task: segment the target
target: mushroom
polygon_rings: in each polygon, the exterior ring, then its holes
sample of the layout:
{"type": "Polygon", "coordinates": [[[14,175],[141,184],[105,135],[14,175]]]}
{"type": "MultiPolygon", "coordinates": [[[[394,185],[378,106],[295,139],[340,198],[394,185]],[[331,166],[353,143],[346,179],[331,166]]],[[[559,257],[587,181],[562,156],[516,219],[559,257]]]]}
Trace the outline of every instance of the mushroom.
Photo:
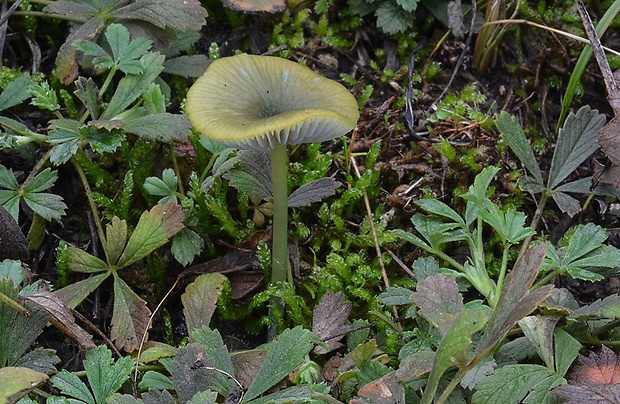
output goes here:
{"type": "Polygon", "coordinates": [[[346,88],[335,81],[326,78],[299,64],[279,57],[241,54],[215,60],[187,92],[186,113],[192,125],[206,137],[234,148],[269,151],[271,160],[273,189],[273,213],[272,282],[291,280],[287,243],[288,200],[287,179],[287,145],[321,142],[342,136],[354,128],[359,118],[359,112],[356,100],[346,88]]]}

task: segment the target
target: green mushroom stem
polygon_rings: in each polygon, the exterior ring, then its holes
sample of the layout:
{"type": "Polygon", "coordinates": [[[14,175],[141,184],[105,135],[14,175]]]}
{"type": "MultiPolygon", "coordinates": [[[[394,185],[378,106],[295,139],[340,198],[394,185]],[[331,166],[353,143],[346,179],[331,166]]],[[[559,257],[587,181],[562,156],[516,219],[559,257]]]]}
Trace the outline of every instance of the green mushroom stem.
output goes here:
{"type": "Polygon", "coordinates": [[[287,150],[286,145],[278,143],[275,147],[270,150],[272,170],[273,196],[272,256],[272,265],[271,282],[273,283],[287,280],[292,284],[292,277],[289,268],[287,224],[288,226],[288,200],[287,177],[287,150]]]}

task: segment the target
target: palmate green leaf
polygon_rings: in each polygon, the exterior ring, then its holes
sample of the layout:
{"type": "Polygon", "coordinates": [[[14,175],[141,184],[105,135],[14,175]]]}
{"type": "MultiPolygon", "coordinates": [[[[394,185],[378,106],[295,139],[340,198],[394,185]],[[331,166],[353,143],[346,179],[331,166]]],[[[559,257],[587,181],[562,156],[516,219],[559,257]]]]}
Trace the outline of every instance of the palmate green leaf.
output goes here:
{"type": "Polygon", "coordinates": [[[217,402],[216,400],[218,395],[216,391],[206,390],[196,393],[186,404],[216,404],[217,402]]]}
{"type": "Polygon", "coordinates": [[[122,112],[141,96],[143,92],[147,90],[159,75],[163,69],[164,56],[157,53],[147,53],[140,59],[145,70],[140,74],[130,74],[122,78],[117,85],[116,90],[109,103],[107,108],[100,118],[103,120],[108,120],[112,119],[122,112]]]}
{"type": "Polygon", "coordinates": [[[17,222],[19,217],[19,204],[20,198],[16,192],[12,190],[0,190],[0,203],[13,217],[17,222]]]}
{"type": "Polygon", "coordinates": [[[182,265],[185,266],[193,262],[194,258],[200,254],[204,246],[204,243],[201,237],[194,231],[188,228],[184,228],[172,238],[171,252],[176,260],[182,265]]]}
{"type": "MultiPolygon", "coordinates": [[[[43,330],[46,324],[49,320],[49,315],[44,309],[37,305],[29,302],[25,302],[24,306],[30,313],[29,317],[23,314],[18,312],[12,307],[4,303],[0,303],[0,335],[3,335],[0,339],[0,367],[17,365],[21,359],[43,330]]],[[[0,278],[0,292],[13,301],[18,301],[18,290],[11,280],[4,278],[0,278]]]]}
{"type": "Polygon", "coordinates": [[[173,169],[168,168],[163,171],[161,179],[156,177],[148,177],[145,181],[144,188],[150,195],[163,196],[164,198],[160,199],[158,203],[162,204],[168,202],[177,202],[177,198],[176,194],[178,185],[178,179],[173,169]]]}
{"type": "Polygon", "coordinates": [[[592,223],[588,223],[585,225],[578,225],[571,237],[564,253],[563,262],[566,264],[571,263],[580,258],[588,254],[601,246],[608,236],[602,228],[592,223]]]}
{"type": "Polygon", "coordinates": [[[384,292],[379,295],[379,299],[383,304],[390,305],[403,305],[410,304],[414,303],[413,295],[412,291],[406,288],[398,286],[390,287],[384,292]]]}
{"type": "Polygon", "coordinates": [[[99,90],[92,78],[78,77],[78,79],[74,82],[76,89],[74,93],[89,111],[91,119],[95,119],[95,120],[99,118],[99,96],[98,94],[99,90]]]}
{"type": "Polygon", "coordinates": [[[106,272],[71,284],[53,292],[56,295],[64,302],[67,307],[74,309],[107,279],[112,273],[107,271],[106,272]]]}
{"type": "Polygon", "coordinates": [[[108,260],[111,265],[116,265],[125,248],[126,242],[127,242],[128,230],[126,221],[114,216],[111,221],[106,227],[106,235],[105,240],[102,240],[105,252],[108,260]]]}
{"type": "Polygon", "coordinates": [[[160,28],[171,28],[177,31],[190,30],[199,31],[206,22],[205,18],[207,15],[206,9],[202,8],[198,0],[136,0],[125,6],[113,11],[110,16],[123,20],[139,20],[146,21],[160,28]]]}
{"type": "Polygon", "coordinates": [[[416,202],[416,205],[429,212],[450,219],[454,222],[464,226],[465,222],[461,216],[455,211],[446,204],[436,199],[423,199],[416,202]]]}
{"type": "Polygon", "coordinates": [[[495,203],[489,203],[486,208],[479,211],[479,216],[494,229],[504,244],[515,244],[536,233],[530,228],[525,226],[526,215],[511,208],[504,212],[495,203]]]}
{"type": "Polygon", "coordinates": [[[67,208],[66,204],[63,202],[63,198],[55,194],[43,193],[28,193],[23,195],[23,198],[26,204],[37,214],[48,221],[54,219],[59,220],[64,215],[67,208]]]}
{"type": "Polygon", "coordinates": [[[95,273],[108,270],[109,267],[107,263],[83,250],[73,247],[68,247],[66,251],[67,255],[69,269],[77,272],[88,273],[95,273]]]}
{"type": "Polygon", "coordinates": [[[78,121],[67,119],[56,119],[50,121],[50,131],[47,140],[48,143],[54,146],[50,153],[50,160],[53,164],[58,165],[63,164],[69,160],[77,151],[81,143],[85,138],[85,136],[81,129],[83,125],[78,121]]]}
{"type": "Polygon", "coordinates": [[[112,327],[110,336],[118,348],[127,352],[131,352],[139,348],[142,339],[149,327],[149,321],[151,313],[147,306],[145,301],[142,299],[114,272],[114,301],[113,314],[111,322],[112,327]]]}
{"type": "Polygon", "coordinates": [[[307,402],[311,402],[312,395],[312,391],[310,388],[303,386],[293,386],[265,396],[249,401],[252,404],[281,404],[288,403],[307,402]]]}
{"type": "Polygon", "coordinates": [[[620,296],[616,295],[611,295],[601,300],[600,299],[589,305],[583,306],[575,311],[567,317],[569,321],[578,321],[582,322],[592,318],[601,317],[614,320],[620,319],[620,296]]]}
{"type": "Polygon", "coordinates": [[[272,200],[272,193],[265,183],[260,182],[257,178],[246,172],[241,170],[231,170],[223,177],[229,179],[229,185],[240,191],[241,191],[251,196],[259,198],[263,200],[272,200]]]}
{"type": "Polygon", "coordinates": [[[156,371],[149,370],[143,375],[137,387],[142,391],[147,390],[151,388],[162,390],[174,390],[174,385],[168,376],[162,374],[156,371]]]}
{"type": "Polygon", "coordinates": [[[89,143],[93,151],[97,153],[112,153],[120,146],[125,138],[125,133],[120,130],[107,130],[99,129],[89,125],[84,130],[86,133],[86,139],[89,143]]]}
{"type": "Polygon", "coordinates": [[[288,207],[298,207],[307,206],[313,203],[322,201],[325,198],[334,195],[336,191],[342,184],[331,177],[324,178],[321,178],[310,182],[303,185],[291,193],[288,199],[288,207]]]}
{"type": "Polygon", "coordinates": [[[147,212],[143,213],[122,254],[117,263],[118,268],[127,266],[143,258],[164,244],[184,227],[183,222],[185,215],[181,206],[173,203],[168,203],[164,205],[157,205],[147,212]]]}
{"type": "Polygon", "coordinates": [[[189,335],[196,329],[206,326],[208,327],[212,316],[215,310],[217,301],[227,281],[226,277],[219,273],[202,274],[188,285],[185,292],[181,297],[183,305],[183,312],[189,335]]]}
{"type": "Polygon", "coordinates": [[[22,188],[24,192],[33,193],[40,192],[51,188],[57,179],[58,176],[56,171],[52,171],[50,168],[46,168],[29,181],[25,183],[22,188]]]}
{"type": "Polygon", "coordinates": [[[484,201],[488,199],[487,194],[489,187],[494,177],[499,171],[498,167],[490,166],[485,168],[475,177],[474,182],[469,188],[467,193],[463,195],[463,198],[468,201],[475,203],[478,209],[486,205],[484,201]]]}
{"type": "MultiPolygon", "coordinates": [[[[228,351],[224,343],[220,334],[217,330],[210,330],[207,325],[190,332],[191,340],[200,343],[204,349],[206,359],[212,359],[212,366],[227,373],[233,377],[235,373],[233,364],[228,351]]],[[[209,387],[214,390],[225,396],[234,388],[236,384],[231,378],[224,374],[217,372],[213,372],[211,376],[211,383],[209,387]]]]}
{"type": "Polygon", "coordinates": [[[436,251],[440,249],[442,245],[450,242],[466,240],[465,234],[461,229],[459,223],[445,223],[436,219],[437,218],[425,216],[420,214],[416,214],[410,219],[415,228],[426,241],[433,251],[436,251]]]}
{"type": "Polygon", "coordinates": [[[191,124],[185,115],[166,113],[160,114],[153,114],[129,120],[123,121],[122,125],[122,129],[127,132],[144,138],[168,143],[174,141],[182,141],[188,138],[191,134],[191,124]]]}
{"type": "Polygon", "coordinates": [[[269,344],[267,356],[264,360],[258,373],[244,396],[243,402],[247,402],[259,396],[284,378],[290,372],[302,363],[305,357],[318,341],[311,331],[304,329],[300,326],[291,329],[287,329],[269,344]]]}
{"type": "Polygon", "coordinates": [[[22,265],[21,261],[17,260],[6,259],[0,262],[0,279],[3,278],[10,279],[13,283],[16,286],[20,285],[24,279],[24,269],[22,265]]]}
{"type": "Polygon", "coordinates": [[[484,404],[503,404],[508,403],[541,404],[554,403],[556,398],[553,394],[552,389],[567,382],[564,378],[553,371],[544,366],[525,364],[519,364],[515,365],[509,365],[499,368],[486,378],[479,383],[473,397],[473,402],[484,404]]]}
{"type": "Polygon", "coordinates": [[[412,24],[414,20],[413,15],[404,11],[402,7],[395,3],[387,1],[380,4],[378,8],[376,9],[375,14],[377,18],[377,26],[383,30],[386,34],[395,34],[399,32],[405,32],[412,24]]]}
{"type": "Polygon", "coordinates": [[[592,110],[587,105],[580,108],[576,114],[572,113],[568,116],[563,126],[559,132],[549,174],[547,187],[552,190],[557,186],[599,147],[596,141],[599,131],[605,123],[605,116],[596,110],[592,110]]]}
{"type": "Polygon", "coordinates": [[[0,369],[0,402],[4,403],[8,402],[9,398],[22,391],[31,389],[48,378],[46,374],[38,372],[28,368],[22,367],[5,367],[0,369]]]}
{"type": "Polygon", "coordinates": [[[73,373],[63,369],[62,371],[54,375],[51,379],[52,385],[59,390],[65,395],[72,397],[89,404],[97,404],[91,392],[85,383],[81,381],[79,377],[73,373]]]}
{"type": "Polygon", "coordinates": [[[543,177],[532,149],[516,117],[510,115],[503,110],[496,118],[495,123],[502,136],[512,151],[519,159],[529,172],[534,177],[536,185],[543,186],[543,177]]]}
{"type": "Polygon", "coordinates": [[[32,84],[28,89],[28,93],[32,95],[32,98],[30,104],[44,110],[55,111],[59,110],[60,106],[57,95],[54,89],[51,88],[48,82],[44,81],[40,83],[32,84]]]}
{"type": "Polygon", "coordinates": [[[27,75],[22,75],[9,83],[0,94],[0,112],[19,104],[25,100],[31,97],[27,90],[30,85],[32,85],[32,79],[27,75]]]}
{"type": "MultiPolygon", "coordinates": [[[[111,49],[112,53],[112,65],[116,67],[127,74],[138,74],[143,72],[143,66],[139,59],[151,48],[153,42],[148,39],[143,37],[135,38],[131,41],[129,30],[120,24],[111,24],[106,30],[104,34],[111,49]]],[[[113,67],[109,65],[100,67],[108,68],[113,67]]]]}
{"type": "Polygon", "coordinates": [[[8,169],[0,163],[0,187],[6,188],[11,190],[15,190],[19,189],[19,185],[13,173],[13,171],[8,169]]]}
{"type": "Polygon", "coordinates": [[[113,359],[111,350],[105,346],[100,346],[87,352],[83,363],[86,374],[95,399],[96,403],[105,403],[108,397],[120,389],[122,385],[128,378],[133,366],[133,359],[128,356],[122,357],[115,363],[113,359]]]}
{"type": "Polygon", "coordinates": [[[455,360],[459,362],[467,360],[469,351],[472,341],[472,335],[482,329],[486,324],[488,318],[484,309],[474,309],[462,312],[451,324],[440,344],[437,350],[422,401],[426,403],[430,403],[435,395],[440,380],[445,371],[455,364],[455,360]]]}

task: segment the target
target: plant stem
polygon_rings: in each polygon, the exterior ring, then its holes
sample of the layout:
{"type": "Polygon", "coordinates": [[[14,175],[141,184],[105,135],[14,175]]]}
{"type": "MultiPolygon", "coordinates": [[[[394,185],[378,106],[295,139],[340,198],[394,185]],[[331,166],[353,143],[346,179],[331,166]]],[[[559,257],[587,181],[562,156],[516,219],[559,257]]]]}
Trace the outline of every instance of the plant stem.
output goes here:
{"type": "Polygon", "coordinates": [[[20,313],[24,315],[29,316],[30,314],[26,308],[25,308],[20,304],[12,299],[8,296],[3,293],[0,292],[0,302],[4,303],[6,304],[20,313]]]}
{"type": "MultiPolygon", "coordinates": [[[[95,224],[97,228],[99,237],[102,244],[105,242],[105,235],[95,201],[92,198],[92,192],[89,184],[85,174],[82,168],[78,162],[75,158],[71,158],[71,161],[75,167],[84,187],[85,191],[93,216],[95,224]]],[[[104,247],[104,251],[107,261],[108,253],[104,247]]]]}
{"type": "Polygon", "coordinates": [[[38,11],[16,11],[11,15],[18,16],[36,17],[49,18],[53,18],[59,20],[61,20],[78,23],[79,24],[83,24],[87,22],[85,19],[68,16],[59,14],[55,14],[38,11]]]}
{"type": "MultiPolygon", "coordinates": [[[[535,213],[530,225],[532,230],[536,231],[538,223],[544,211],[545,206],[550,194],[545,190],[542,194],[535,213]]],[[[534,235],[529,235],[524,241],[518,256],[519,258],[525,254],[534,235]]]]}
{"type": "Polygon", "coordinates": [[[509,249],[510,245],[506,245],[503,250],[502,261],[500,271],[497,282],[496,287],[494,298],[493,307],[497,305],[499,298],[502,292],[504,282],[507,270],[508,257],[509,249]]]}
{"type": "Polygon", "coordinates": [[[272,259],[272,266],[271,283],[287,280],[292,283],[292,277],[289,271],[288,243],[287,236],[288,206],[287,167],[287,152],[286,145],[278,144],[270,151],[272,170],[273,194],[272,259]]]}

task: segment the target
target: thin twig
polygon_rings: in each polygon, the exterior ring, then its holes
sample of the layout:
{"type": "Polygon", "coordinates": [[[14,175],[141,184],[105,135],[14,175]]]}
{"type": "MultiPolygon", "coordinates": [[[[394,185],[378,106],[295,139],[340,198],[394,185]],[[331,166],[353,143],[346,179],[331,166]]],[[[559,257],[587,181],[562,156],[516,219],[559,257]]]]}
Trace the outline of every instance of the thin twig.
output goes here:
{"type": "Polygon", "coordinates": [[[611,95],[617,92],[618,88],[613,77],[613,74],[603,51],[601,43],[588,13],[582,0],[577,0],[577,7],[588,38],[592,47],[593,52],[602,74],[604,80],[608,95],[611,95]]]}
{"type": "MultiPolygon", "coordinates": [[[[576,35],[547,26],[533,22],[528,20],[520,19],[506,19],[502,20],[498,20],[485,23],[483,26],[499,24],[523,24],[532,26],[546,30],[569,38],[585,44],[591,45],[591,42],[589,40],[576,35]]],[[[607,47],[602,46],[601,48],[610,53],[620,56],[620,52],[607,47]]]]}
{"type": "MultiPolygon", "coordinates": [[[[373,214],[367,194],[365,190],[363,190],[363,196],[367,213],[368,218],[371,231],[380,268],[381,268],[382,276],[386,288],[390,288],[390,285],[382,255],[381,249],[377,235],[376,230],[374,223],[374,218],[373,214]]],[[[358,179],[362,178],[356,161],[354,156],[351,154],[349,157],[355,173],[358,179]]],[[[396,307],[392,305],[392,310],[395,316],[398,317],[398,313],[396,307]]]]}
{"type": "Polygon", "coordinates": [[[387,250],[388,253],[392,258],[401,268],[406,273],[413,279],[416,279],[415,275],[412,271],[395,253],[390,250],[387,250]]]}
{"type": "Polygon", "coordinates": [[[138,365],[142,351],[142,349],[146,341],[148,331],[152,325],[152,322],[155,315],[160,309],[164,302],[176,287],[182,277],[178,276],[176,280],[169,290],[156,307],[150,317],[144,333],[143,333],[139,347],[138,352],[136,359],[136,366],[134,376],[137,380],[138,365]]]}
{"type": "Polygon", "coordinates": [[[465,44],[450,78],[448,82],[439,96],[435,100],[431,105],[435,108],[439,102],[445,95],[449,89],[453,82],[464,61],[466,55],[469,49],[472,40],[474,27],[476,18],[477,5],[475,0],[472,0],[472,16],[469,30],[465,44]]]}

